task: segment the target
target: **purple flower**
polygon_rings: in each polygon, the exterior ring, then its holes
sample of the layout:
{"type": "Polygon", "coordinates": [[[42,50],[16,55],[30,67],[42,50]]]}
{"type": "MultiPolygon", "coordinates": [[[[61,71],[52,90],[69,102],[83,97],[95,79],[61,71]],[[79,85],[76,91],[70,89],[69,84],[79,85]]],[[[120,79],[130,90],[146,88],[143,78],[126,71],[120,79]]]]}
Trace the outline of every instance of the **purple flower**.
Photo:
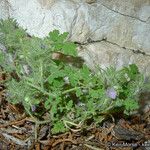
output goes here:
{"type": "Polygon", "coordinates": [[[112,87],[113,88],[108,88],[106,92],[106,94],[109,98],[114,99],[116,99],[117,94],[116,90],[112,87]]]}
{"type": "Polygon", "coordinates": [[[34,105],[33,106],[32,104],[31,109],[33,113],[36,109],[36,106],[34,105]]]}

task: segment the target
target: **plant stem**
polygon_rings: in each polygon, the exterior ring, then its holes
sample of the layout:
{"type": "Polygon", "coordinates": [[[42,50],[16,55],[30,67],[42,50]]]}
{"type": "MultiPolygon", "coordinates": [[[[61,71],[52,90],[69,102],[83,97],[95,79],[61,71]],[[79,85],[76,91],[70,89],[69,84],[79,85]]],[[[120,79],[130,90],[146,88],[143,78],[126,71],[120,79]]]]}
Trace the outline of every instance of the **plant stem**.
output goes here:
{"type": "Polygon", "coordinates": [[[55,95],[53,94],[51,94],[48,92],[35,85],[31,83],[27,82],[28,85],[38,90],[44,94],[46,95],[55,97],[55,95]]]}
{"type": "Polygon", "coordinates": [[[63,95],[67,93],[69,93],[78,89],[83,88],[85,87],[80,86],[82,87],[76,87],[62,92],[63,95]]]}
{"type": "Polygon", "coordinates": [[[40,80],[41,86],[43,91],[44,90],[43,83],[43,70],[42,61],[40,61],[40,80]]]}

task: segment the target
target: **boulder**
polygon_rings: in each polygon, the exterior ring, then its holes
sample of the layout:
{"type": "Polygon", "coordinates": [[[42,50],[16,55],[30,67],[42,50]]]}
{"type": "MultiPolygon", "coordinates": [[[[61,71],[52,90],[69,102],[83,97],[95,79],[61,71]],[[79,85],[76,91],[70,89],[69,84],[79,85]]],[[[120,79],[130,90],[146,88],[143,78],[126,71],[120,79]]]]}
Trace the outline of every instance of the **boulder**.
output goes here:
{"type": "Polygon", "coordinates": [[[48,35],[49,32],[57,28],[61,32],[69,31],[69,39],[79,44],[79,55],[85,58],[90,67],[93,68],[97,64],[104,68],[111,65],[114,65],[118,68],[124,65],[127,65],[131,63],[136,63],[140,69],[142,71],[146,74],[150,74],[150,0],[128,0],[124,1],[120,0],[6,0],[0,0],[0,18],[6,18],[9,16],[13,18],[17,21],[20,26],[27,30],[30,35],[34,35],[42,38],[48,35]]]}

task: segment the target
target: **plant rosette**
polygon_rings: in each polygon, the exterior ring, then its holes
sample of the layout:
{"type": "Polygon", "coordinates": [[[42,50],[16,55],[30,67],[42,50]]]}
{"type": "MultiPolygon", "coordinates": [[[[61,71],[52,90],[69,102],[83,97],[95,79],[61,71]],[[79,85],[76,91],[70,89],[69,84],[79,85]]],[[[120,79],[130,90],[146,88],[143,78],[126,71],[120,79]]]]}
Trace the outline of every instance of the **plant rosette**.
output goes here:
{"type": "Polygon", "coordinates": [[[50,121],[52,125],[51,130],[52,134],[61,133],[70,130],[77,131],[88,125],[88,123],[91,119],[91,123],[99,124],[105,118],[101,114],[107,113],[109,114],[118,107],[123,110],[125,114],[130,115],[139,107],[138,102],[138,93],[144,88],[144,77],[139,71],[136,65],[132,64],[117,71],[114,67],[110,67],[105,70],[99,69],[93,73],[85,64],[76,65],[82,62],[77,60],[81,60],[77,55],[76,45],[72,42],[67,40],[68,36],[67,32],[60,34],[58,30],[51,31],[48,36],[42,39],[33,36],[29,36],[23,29],[17,26],[16,22],[11,19],[11,20],[0,21],[0,32],[3,34],[0,37],[0,42],[7,48],[7,54],[0,51],[0,67],[10,75],[10,79],[5,83],[7,88],[8,97],[7,98],[9,102],[15,104],[20,103],[24,106],[27,113],[33,117],[38,118],[42,118],[43,114],[47,112],[49,115],[50,121]],[[11,61],[8,62],[8,59],[11,55],[11,61]],[[57,54],[57,57],[53,57],[57,54]]]}

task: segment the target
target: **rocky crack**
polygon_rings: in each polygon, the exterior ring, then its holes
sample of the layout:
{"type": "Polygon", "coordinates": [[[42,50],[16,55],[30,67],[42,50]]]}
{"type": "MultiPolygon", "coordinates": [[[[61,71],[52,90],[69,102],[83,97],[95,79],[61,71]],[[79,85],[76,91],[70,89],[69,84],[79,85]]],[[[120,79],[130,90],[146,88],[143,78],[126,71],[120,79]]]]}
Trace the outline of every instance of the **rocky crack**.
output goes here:
{"type": "Polygon", "coordinates": [[[127,50],[133,52],[135,54],[142,54],[142,55],[150,57],[150,54],[148,54],[138,49],[134,49],[120,46],[119,44],[111,42],[112,41],[107,41],[107,39],[98,40],[94,41],[90,39],[88,39],[86,43],[82,43],[76,42],[75,43],[82,47],[83,46],[87,46],[87,45],[96,43],[105,42],[116,46],[125,50],[127,50]]]}
{"type": "Polygon", "coordinates": [[[106,41],[106,42],[119,47],[125,50],[131,51],[136,54],[141,54],[145,56],[150,56],[150,55],[138,49],[134,49],[125,47],[121,47],[121,46],[115,43],[108,41],[106,41]]]}
{"type": "Polygon", "coordinates": [[[107,9],[108,9],[114,12],[124,16],[127,17],[131,17],[129,18],[135,19],[142,22],[146,23],[147,21],[146,19],[146,21],[134,16],[131,16],[127,14],[124,14],[118,11],[112,9],[105,5],[101,3],[100,2],[101,5],[107,9]]]}

